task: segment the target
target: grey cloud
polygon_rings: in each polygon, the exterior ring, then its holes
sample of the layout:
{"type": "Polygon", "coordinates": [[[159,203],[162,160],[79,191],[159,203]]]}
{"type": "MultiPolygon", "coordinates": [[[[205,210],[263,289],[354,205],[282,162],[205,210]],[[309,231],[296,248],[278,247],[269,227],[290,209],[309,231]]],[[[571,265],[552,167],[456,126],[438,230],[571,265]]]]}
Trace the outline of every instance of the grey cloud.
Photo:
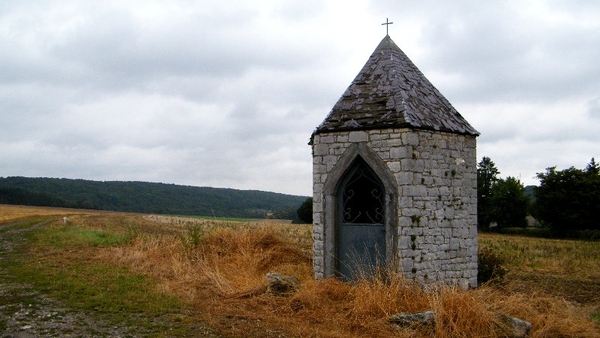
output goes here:
{"type": "Polygon", "coordinates": [[[437,10],[430,12],[423,26],[420,42],[427,47],[428,52],[415,62],[427,73],[428,69],[448,74],[456,74],[458,80],[443,90],[457,99],[484,102],[516,101],[520,100],[546,102],[579,95],[592,90],[599,90],[600,65],[597,61],[600,57],[600,49],[591,50],[589,46],[600,45],[600,34],[597,27],[574,23],[553,23],[532,15],[511,2],[471,3],[471,5],[453,3],[436,4],[437,10]]]}
{"type": "Polygon", "coordinates": [[[600,119],[600,97],[597,97],[587,103],[587,112],[589,116],[596,119],[600,119]]]}
{"type": "MultiPolygon", "coordinates": [[[[148,83],[164,77],[201,78],[216,79],[235,78],[256,67],[287,69],[306,67],[314,60],[315,52],[325,48],[310,48],[310,45],[321,47],[319,40],[296,41],[285,35],[264,31],[267,27],[256,26],[247,28],[260,14],[247,10],[222,12],[216,17],[212,11],[205,12],[189,7],[192,13],[157,22],[143,21],[124,9],[118,9],[100,4],[82,5],[74,12],[66,6],[62,9],[50,4],[42,4],[43,8],[31,9],[31,16],[37,18],[47,16],[51,18],[25,25],[21,22],[13,32],[13,38],[5,42],[22,45],[17,47],[26,58],[11,60],[4,60],[11,72],[5,72],[5,77],[26,80],[29,73],[30,80],[54,82],[62,78],[79,84],[88,82],[95,90],[117,91],[121,88],[144,88],[148,83]],[[40,25],[61,26],[50,30],[40,25]],[[33,40],[30,46],[18,40],[33,40]],[[39,58],[28,59],[28,55],[39,55],[39,58]],[[55,23],[52,18],[63,21],[55,23]]],[[[13,49],[6,57],[13,58],[15,54],[13,49]]]]}

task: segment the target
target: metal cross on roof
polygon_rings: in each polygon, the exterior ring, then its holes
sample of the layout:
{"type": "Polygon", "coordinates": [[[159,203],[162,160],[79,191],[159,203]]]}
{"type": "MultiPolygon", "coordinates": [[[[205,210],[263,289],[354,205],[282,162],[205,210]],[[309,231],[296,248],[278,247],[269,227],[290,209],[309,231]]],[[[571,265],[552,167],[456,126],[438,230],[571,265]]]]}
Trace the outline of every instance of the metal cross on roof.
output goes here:
{"type": "Polygon", "coordinates": [[[386,25],[386,35],[389,35],[389,33],[388,29],[390,24],[393,24],[393,22],[389,22],[387,17],[386,19],[386,23],[382,23],[382,25],[386,25]]]}

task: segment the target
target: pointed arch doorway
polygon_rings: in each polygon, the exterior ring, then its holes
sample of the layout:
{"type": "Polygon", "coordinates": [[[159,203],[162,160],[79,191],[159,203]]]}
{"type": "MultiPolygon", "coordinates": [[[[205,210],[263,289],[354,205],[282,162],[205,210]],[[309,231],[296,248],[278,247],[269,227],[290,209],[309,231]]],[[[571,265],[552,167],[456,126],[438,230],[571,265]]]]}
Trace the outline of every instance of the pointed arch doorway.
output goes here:
{"type": "Polygon", "coordinates": [[[394,176],[385,163],[364,143],[353,143],[344,152],[328,174],[323,186],[322,196],[323,246],[323,277],[334,276],[348,281],[354,280],[360,275],[360,267],[375,267],[384,265],[394,270],[396,258],[398,223],[397,215],[398,199],[398,187],[394,176]],[[343,195],[353,189],[356,197],[357,186],[362,191],[361,196],[372,196],[369,190],[374,180],[376,189],[381,189],[382,213],[370,211],[369,216],[365,216],[366,210],[373,209],[376,204],[379,208],[379,201],[370,201],[370,208],[360,209],[362,203],[357,199],[346,201],[346,209],[362,211],[360,218],[356,218],[356,214],[349,213],[347,220],[351,220],[344,222],[344,200],[343,195]],[[359,209],[351,207],[358,204],[359,209]],[[377,254],[367,254],[373,251],[377,254]],[[360,178],[356,183],[356,178],[360,178]]]}
{"type": "Polygon", "coordinates": [[[360,278],[369,278],[375,276],[387,262],[386,235],[386,193],[384,185],[375,173],[359,155],[341,180],[337,192],[336,250],[337,264],[336,273],[342,280],[356,280],[360,278]]]}

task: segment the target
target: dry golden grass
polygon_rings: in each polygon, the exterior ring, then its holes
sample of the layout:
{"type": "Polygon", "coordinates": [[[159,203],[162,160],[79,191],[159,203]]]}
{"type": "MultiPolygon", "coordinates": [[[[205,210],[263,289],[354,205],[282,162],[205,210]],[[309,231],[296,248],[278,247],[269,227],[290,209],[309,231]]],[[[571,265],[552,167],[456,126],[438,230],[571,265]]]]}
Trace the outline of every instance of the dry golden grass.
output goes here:
{"type": "Polygon", "coordinates": [[[396,336],[417,337],[490,337],[503,336],[507,331],[497,316],[499,312],[519,317],[533,324],[532,337],[544,337],[560,335],[567,337],[600,337],[600,330],[577,305],[541,292],[527,294],[516,291],[506,294],[507,286],[486,286],[469,291],[443,287],[429,293],[397,276],[387,280],[378,280],[351,285],[332,279],[313,281],[310,257],[310,226],[258,223],[229,223],[221,224],[209,221],[195,221],[194,225],[200,227],[199,242],[193,247],[186,247],[181,240],[192,223],[173,225],[180,230],[178,235],[139,237],[131,246],[108,249],[102,259],[112,259],[140,272],[161,278],[163,290],[183,297],[202,314],[200,318],[209,322],[225,334],[238,335],[264,335],[267,331],[277,335],[283,333],[294,336],[335,337],[361,336],[380,337],[396,336]],[[303,282],[300,289],[294,296],[283,298],[262,294],[266,274],[269,270],[297,276],[303,282]],[[416,328],[400,329],[386,322],[390,315],[401,312],[425,311],[429,309],[436,311],[436,328],[416,328]]]}
{"type": "Polygon", "coordinates": [[[81,213],[81,211],[70,209],[50,208],[40,207],[24,206],[6,205],[0,204],[0,223],[5,223],[19,220],[25,218],[30,218],[38,216],[65,216],[70,215],[74,213],[81,213]]]}
{"type": "MultiPolygon", "coordinates": [[[[71,222],[77,226],[135,234],[127,245],[81,250],[65,259],[83,259],[83,256],[125,267],[135,272],[156,278],[160,291],[178,296],[187,303],[186,310],[197,314],[198,318],[225,336],[360,337],[503,337],[507,332],[497,314],[504,313],[533,323],[531,337],[600,337],[600,326],[589,319],[591,313],[600,310],[600,301],[582,302],[554,293],[551,286],[541,283],[548,273],[559,273],[562,282],[567,283],[566,275],[593,277],[595,272],[583,272],[598,265],[593,247],[591,253],[580,253],[574,249],[550,249],[554,244],[540,239],[530,250],[545,250],[537,256],[509,263],[509,272],[503,284],[485,286],[469,291],[446,287],[426,291],[398,276],[350,285],[334,279],[315,281],[312,275],[311,226],[255,222],[251,223],[228,222],[134,215],[83,214],[70,217],[71,222]],[[297,276],[301,282],[300,290],[288,297],[279,297],[263,293],[266,272],[276,272],[297,276]],[[389,316],[401,312],[415,312],[433,310],[436,314],[435,327],[400,328],[388,323],[389,316]],[[517,279],[523,276],[519,269],[537,278],[529,285],[517,279]],[[570,263],[563,257],[568,250],[575,253],[570,263]]],[[[529,255],[528,243],[531,239],[482,235],[480,241],[482,246],[514,248],[502,253],[512,259],[511,253],[529,255]],[[508,244],[516,241],[519,245],[508,244]]],[[[576,246],[587,245],[576,241],[576,246]]]]}
{"type": "Polygon", "coordinates": [[[512,292],[528,293],[543,290],[549,294],[582,304],[588,304],[600,306],[600,244],[596,242],[590,242],[570,240],[544,239],[494,234],[479,234],[480,247],[489,248],[503,257],[507,261],[509,272],[504,288],[512,292]]]}
{"type": "Polygon", "coordinates": [[[598,277],[598,268],[600,268],[600,245],[596,242],[590,242],[560,239],[547,239],[504,235],[488,233],[479,234],[479,241],[481,246],[488,247],[502,255],[510,262],[511,266],[527,271],[543,271],[547,272],[576,274],[580,277],[598,277]]]}

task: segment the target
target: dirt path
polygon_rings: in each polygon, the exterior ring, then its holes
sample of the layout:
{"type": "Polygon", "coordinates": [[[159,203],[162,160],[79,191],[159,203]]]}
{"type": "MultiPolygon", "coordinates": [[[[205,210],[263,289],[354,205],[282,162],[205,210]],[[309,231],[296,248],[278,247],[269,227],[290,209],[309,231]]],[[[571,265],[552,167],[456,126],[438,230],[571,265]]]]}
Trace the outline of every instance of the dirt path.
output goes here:
{"type": "MultiPolygon", "coordinates": [[[[14,276],[0,266],[0,338],[16,337],[145,337],[153,334],[146,332],[139,332],[139,328],[115,326],[101,319],[99,314],[88,311],[70,309],[60,301],[45,296],[28,285],[19,284],[14,282],[14,276]]],[[[18,246],[24,242],[23,234],[45,225],[49,222],[43,222],[23,227],[23,223],[16,223],[0,225],[0,261],[13,260],[19,259],[13,253],[18,246]]]]}

